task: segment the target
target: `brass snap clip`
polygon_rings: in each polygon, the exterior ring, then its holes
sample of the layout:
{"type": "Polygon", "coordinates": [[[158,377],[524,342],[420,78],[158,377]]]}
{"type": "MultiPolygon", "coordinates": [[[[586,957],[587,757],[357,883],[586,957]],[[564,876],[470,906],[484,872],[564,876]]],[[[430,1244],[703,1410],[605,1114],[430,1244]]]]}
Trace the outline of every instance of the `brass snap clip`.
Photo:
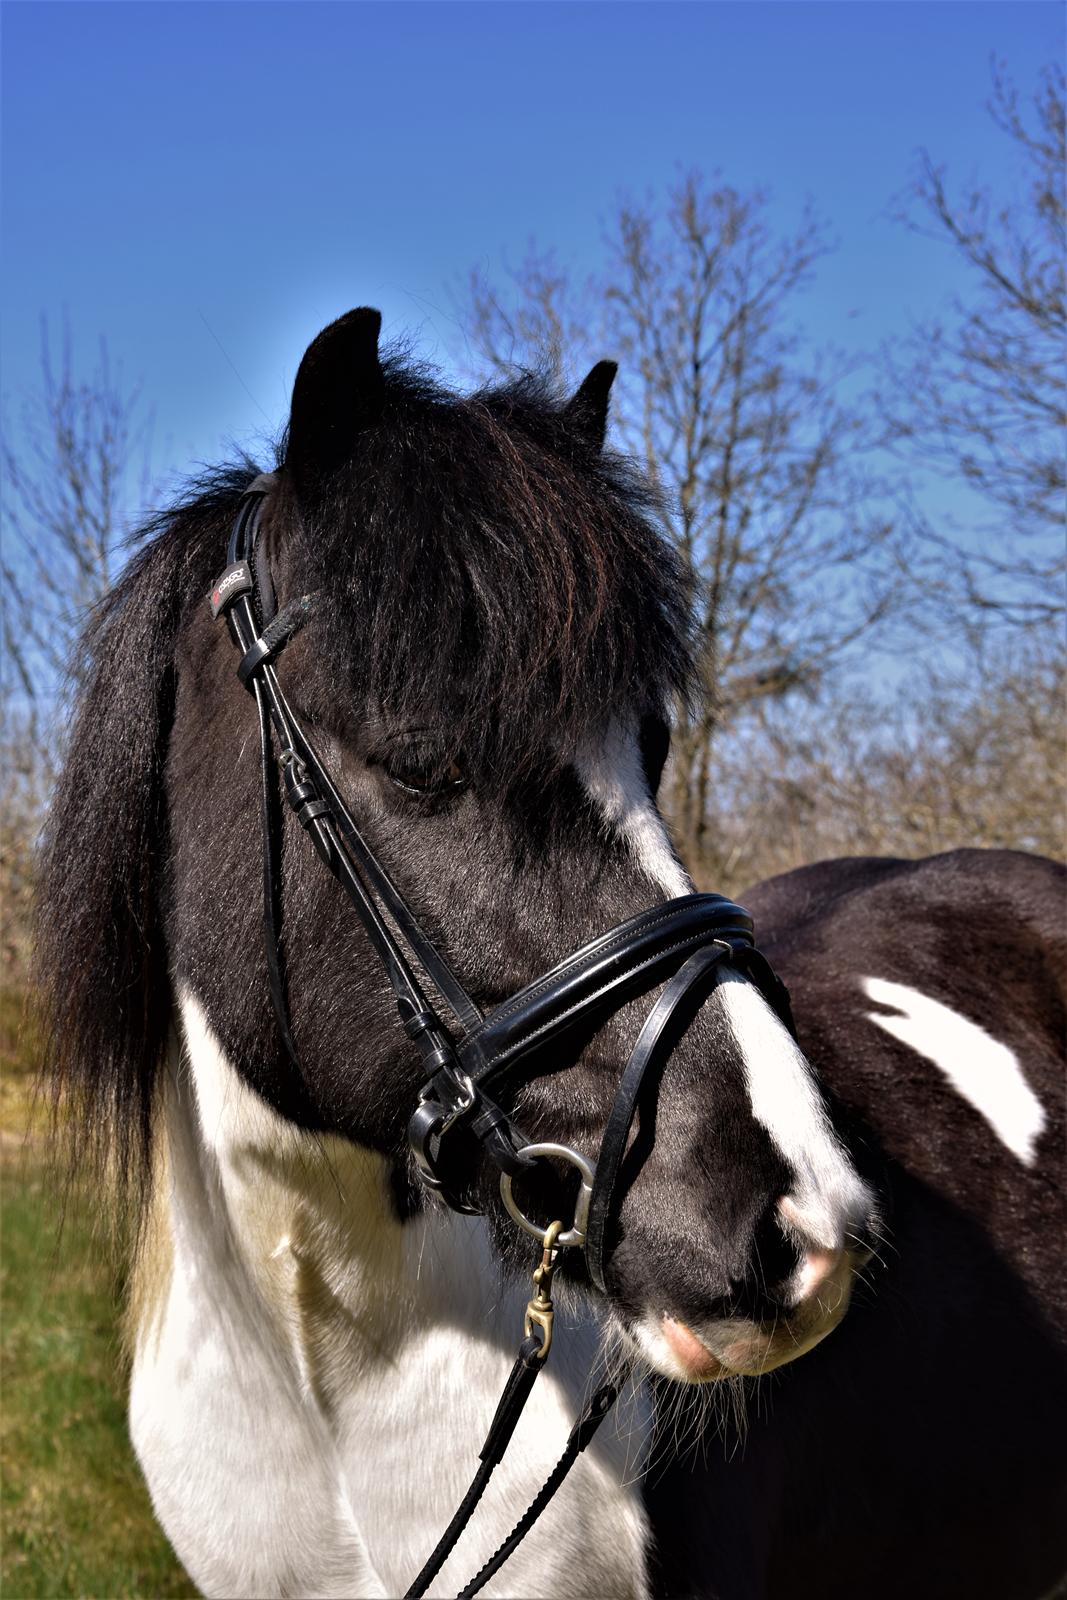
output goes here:
{"type": "Polygon", "coordinates": [[[531,1276],[536,1292],[526,1307],[524,1327],[525,1337],[530,1338],[535,1326],[540,1329],[542,1337],[538,1359],[542,1362],[547,1358],[551,1346],[554,1316],[554,1309],[551,1297],[551,1286],[559,1250],[557,1241],[564,1228],[562,1221],[553,1221],[544,1234],[541,1260],[531,1276]]]}

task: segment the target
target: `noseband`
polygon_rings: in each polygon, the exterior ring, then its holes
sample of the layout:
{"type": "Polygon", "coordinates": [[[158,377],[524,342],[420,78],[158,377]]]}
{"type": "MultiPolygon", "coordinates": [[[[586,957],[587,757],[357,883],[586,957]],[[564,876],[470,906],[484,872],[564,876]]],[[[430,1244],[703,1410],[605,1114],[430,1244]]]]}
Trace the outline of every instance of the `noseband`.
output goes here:
{"type": "MultiPolygon", "coordinates": [[[[755,946],[752,918],[743,909],[717,893],[687,894],[641,913],[585,945],[484,1016],[415,916],[362,834],[281,689],[274,663],[315,611],[316,596],[303,594],[279,610],[260,530],[262,507],[276,480],[266,473],[248,485],[230,537],[226,564],[209,597],[213,617],[224,615],[239,656],[238,678],[255,697],[260,726],[265,944],[271,995],[284,1050],[303,1078],[290,1020],[281,948],[281,820],[274,741],[286,799],[323,862],[347,893],[381,962],[397,1005],[401,1025],[421,1057],[425,1080],[409,1123],[408,1137],[422,1184],[458,1212],[479,1212],[469,1193],[472,1159],[479,1146],[499,1172],[502,1201],[515,1222],[544,1245],[523,1345],[482,1454],[482,1466],[460,1510],[410,1594],[421,1594],[451,1550],[503,1451],[547,1352],[551,1333],[550,1281],[558,1250],[582,1247],[590,1279],[604,1292],[608,1229],[614,1217],[618,1174],[644,1083],[654,1081],[679,1037],[679,1027],[730,968],[755,984],[792,1033],[788,992],[755,946]],[[595,1164],[566,1145],[531,1141],[499,1102],[500,1092],[578,1058],[584,1041],[629,1000],[662,983],[622,1073],[595,1164]],[[545,1227],[524,1216],[511,1184],[545,1158],[559,1159],[576,1169],[580,1178],[572,1225],[545,1227]],[[416,966],[447,1006],[457,1026],[448,1028],[416,972],[416,966]]],[[[568,1468],[615,1399],[617,1384],[607,1383],[596,1394],[570,1435],[568,1468]]],[[[520,1527],[476,1581],[480,1589],[543,1508],[536,1501],[520,1527]]]]}

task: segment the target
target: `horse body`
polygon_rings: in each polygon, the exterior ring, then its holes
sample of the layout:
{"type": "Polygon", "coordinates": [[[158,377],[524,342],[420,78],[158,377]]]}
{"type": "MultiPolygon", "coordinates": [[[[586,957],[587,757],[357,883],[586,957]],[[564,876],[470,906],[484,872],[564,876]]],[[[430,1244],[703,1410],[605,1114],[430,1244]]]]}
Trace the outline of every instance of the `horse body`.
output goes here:
{"type": "MultiPolygon", "coordinates": [[[[419,1188],[405,1134],[423,1079],[378,960],[350,905],[288,813],[280,855],[291,1058],[272,1010],[261,937],[260,766],[252,711],[225,635],[204,606],[252,470],[221,474],[162,519],[88,634],[87,686],[52,815],[44,879],[43,970],[60,1082],[82,1093],[84,1133],[106,1144],[147,1219],[133,1282],[131,1432],[162,1523],[206,1594],[392,1595],[404,1591],[460,1499],[518,1344],[534,1251],[502,1211],[498,1174],[471,1138],[463,1193],[484,1215],[456,1216],[419,1188]]],[[[483,1013],[499,1007],[592,938],[689,890],[654,804],[668,742],[663,710],[686,683],[686,608],[677,568],[648,515],[647,495],[602,445],[611,372],[601,364],[567,403],[529,381],[462,399],[377,354],[377,315],[362,310],[327,328],[304,355],[268,500],[260,556],[280,602],[314,593],[317,609],[278,669],[323,761],[402,894],[483,1013]]],[[[837,1480],[858,1409],[875,1416],[879,1360],[923,1364],[923,1321],[954,1279],[979,1326],[991,1326],[979,1262],[913,1204],[915,1184],[935,1183],[947,1148],[880,1150],[885,1062],[904,1052],[914,1078],[920,1012],[885,1007],[953,961],[951,917],[928,969],[880,960],[872,916],[831,877],[761,890],[755,901],[797,997],[803,1054],[758,986],[732,969],[679,1022],[623,1155],[597,1295],[577,1251],[562,1251],[560,1328],[545,1372],[481,1507],[430,1593],[453,1594],[513,1525],[542,1483],[597,1372],[621,1351],[650,1381],[577,1464],[564,1492],[486,1593],[584,1596],[700,1593],[722,1600],[837,1592],[812,1586],[836,1509],[891,1490],[872,1443],[846,1494],[837,1480]],[[776,1417],[754,1419],[741,1463],[639,1481],[661,1385],[751,1378],[802,1357],[799,1380],[775,1386],[776,1417]],[[880,1185],[891,1194],[902,1275],[833,1334],[880,1227],[880,1185]],[[827,1100],[808,1058],[827,1069],[827,1100]]],[[[572,1035],[535,1077],[500,1090],[527,1135],[595,1155],[656,981],[572,1035]]],[[[992,1113],[1025,1157],[1047,1148],[1045,1091],[1000,1057],[1006,1091],[992,1113]]],[[[573,1216],[573,1190],[542,1160],[514,1182],[520,1205],[544,1220],[573,1216]]],[[[908,949],[923,918],[922,892],[909,909],[908,949]]]]}
{"type": "Polygon", "coordinates": [[[700,1463],[665,1464],[650,1475],[649,1504],[660,1562],[655,1581],[663,1595],[759,1600],[775,1597],[978,1600],[1047,1596],[1067,1569],[1067,1482],[1062,1438],[1067,1402],[1067,1314],[1063,1268],[1063,1057],[1067,954],[1063,915],[1065,871],[1051,862],[1011,852],[962,851],[922,861],[854,860],[822,863],[766,882],[743,896],[759,920],[762,940],[791,987],[801,1041],[839,1107],[861,1165],[884,1197],[887,1236],[882,1262],[833,1339],[796,1365],[760,1381],[744,1434],[707,1448],[700,1463]],[[1029,1145],[1018,1139],[1021,1080],[1024,1112],[1040,1130],[1029,1145]]]}

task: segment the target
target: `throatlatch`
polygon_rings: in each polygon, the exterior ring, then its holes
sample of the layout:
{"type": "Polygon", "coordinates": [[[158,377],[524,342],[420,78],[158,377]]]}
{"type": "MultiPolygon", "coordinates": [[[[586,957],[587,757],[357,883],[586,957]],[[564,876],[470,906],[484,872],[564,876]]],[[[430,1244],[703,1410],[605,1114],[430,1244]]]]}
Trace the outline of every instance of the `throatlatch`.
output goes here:
{"type": "MultiPolygon", "coordinates": [[[[277,481],[272,473],[254,478],[242,499],[227,550],[227,564],[208,596],[213,618],[224,617],[240,658],[236,674],[256,700],[260,726],[264,928],[270,992],[282,1042],[295,1069],[304,1076],[292,1031],[281,943],[281,814],[277,777],[280,768],[286,802],[354,906],[387,976],[404,1030],[421,1057],[425,1078],[407,1133],[422,1184],[458,1212],[479,1213],[470,1190],[477,1147],[499,1169],[502,1203],[520,1227],[540,1240],[542,1251],[520,1351],[483,1448],[478,1472],[456,1516],[409,1594],[420,1596],[446,1560],[504,1451],[552,1343],[551,1281],[561,1249],[581,1247],[592,1282],[604,1292],[618,1174],[645,1082],[652,1083],[693,1015],[729,966],[755,984],[795,1037],[787,990],[755,947],[752,919],[741,907],[717,894],[691,894],[653,907],[593,940],[484,1016],[378,861],[287,701],[275,671],[279,656],[315,613],[316,596],[300,595],[279,610],[260,532],[262,508],[277,481]],[[595,1164],[565,1144],[531,1142],[499,1100],[518,1084],[556,1066],[560,1052],[580,1055],[577,1033],[600,1027],[628,1001],[662,984],[623,1071],[595,1164]],[[557,1159],[577,1170],[579,1183],[572,1224],[555,1221],[547,1229],[525,1216],[512,1193],[513,1181],[543,1159],[557,1159]],[[414,971],[415,963],[455,1017],[456,1035],[445,1024],[414,971]]],[[[526,1534],[615,1401],[618,1376],[600,1386],[573,1428],[561,1461],[509,1539],[462,1594],[475,1595],[526,1534]]]]}

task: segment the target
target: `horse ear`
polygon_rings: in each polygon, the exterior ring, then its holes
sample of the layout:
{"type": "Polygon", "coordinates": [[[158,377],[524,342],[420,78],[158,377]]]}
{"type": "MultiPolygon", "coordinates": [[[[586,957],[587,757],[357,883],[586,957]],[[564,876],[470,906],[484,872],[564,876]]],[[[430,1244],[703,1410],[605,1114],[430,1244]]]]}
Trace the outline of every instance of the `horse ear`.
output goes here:
{"type": "Polygon", "coordinates": [[[564,409],[564,416],[598,449],[603,447],[607,424],[609,393],[617,371],[617,363],[605,359],[594,366],[564,409]]]}
{"type": "Polygon", "coordinates": [[[286,464],[292,468],[298,486],[322,477],[338,468],[350,459],[359,431],[375,422],[381,407],[385,382],[377,353],[382,314],[374,308],[365,307],[353,309],[321,331],[304,354],[295,379],[289,424],[286,464]]]}

